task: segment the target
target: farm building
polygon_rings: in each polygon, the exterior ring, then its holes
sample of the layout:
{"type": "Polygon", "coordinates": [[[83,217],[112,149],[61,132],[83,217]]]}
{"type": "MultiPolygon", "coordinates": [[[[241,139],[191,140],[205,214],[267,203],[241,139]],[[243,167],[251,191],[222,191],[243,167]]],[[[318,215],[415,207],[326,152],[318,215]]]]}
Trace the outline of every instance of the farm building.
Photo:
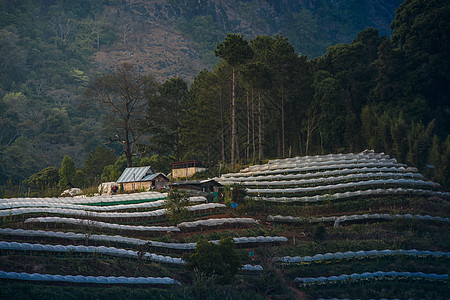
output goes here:
{"type": "Polygon", "coordinates": [[[172,163],[172,177],[173,179],[180,178],[188,178],[198,172],[204,171],[206,170],[201,163],[195,160],[189,160],[191,161],[186,161],[176,162],[172,163]]]}
{"type": "Polygon", "coordinates": [[[206,180],[198,180],[184,181],[180,181],[174,182],[170,184],[169,185],[171,189],[175,188],[191,192],[201,192],[210,193],[217,192],[219,187],[222,185],[216,181],[212,179],[208,179],[206,180]]]}
{"type": "Polygon", "coordinates": [[[117,181],[118,184],[123,186],[124,191],[145,190],[155,189],[157,190],[162,188],[166,186],[169,182],[169,178],[162,173],[155,173],[149,165],[144,167],[131,167],[125,169],[120,177],[117,181]]]}

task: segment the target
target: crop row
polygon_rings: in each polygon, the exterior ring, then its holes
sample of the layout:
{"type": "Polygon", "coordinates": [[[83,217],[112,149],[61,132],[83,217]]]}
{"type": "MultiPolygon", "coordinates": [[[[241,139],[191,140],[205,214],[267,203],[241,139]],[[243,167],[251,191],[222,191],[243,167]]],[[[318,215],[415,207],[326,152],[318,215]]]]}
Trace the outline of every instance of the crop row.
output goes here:
{"type": "Polygon", "coordinates": [[[313,256],[297,256],[293,257],[289,256],[281,257],[277,257],[273,258],[273,262],[290,263],[300,263],[305,264],[314,263],[318,263],[334,261],[339,261],[345,259],[351,259],[358,258],[356,259],[371,258],[394,256],[402,256],[425,257],[429,256],[434,257],[443,257],[450,258],[450,252],[432,251],[422,251],[414,249],[410,250],[401,250],[403,249],[395,250],[386,249],[384,250],[356,251],[338,252],[333,253],[317,254],[313,256]]]}
{"type": "Polygon", "coordinates": [[[450,198],[450,192],[444,192],[412,188],[390,188],[384,189],[378,188],[380,189],[370,189],[366,190],[350,191],[339,193],[326,194],[310,196],[296,197],[284,197],[286,196],[268,197],[254,196],[253,199],[255,200],[272,202],[283,203],[290,203],[297,202],[308,203],[332,200],[336,200],[345,199],[353,197],[372,196],[399,195],[433,196],[446,198],[450,198]]]}
{"type": "Polygon", "coordinates": [[[24,221],[24,224],[67,224],[75,226],[85,226],[105,229],[120,230],[146,232],[180,232],[180,229],[194,229],[200,227],[212,228],[214,227],[236,225],[253,225],[257,224],[256,220],[251,218],[224,218],[200,220],[189,222],[183,222],[175,226],[142,226],[128,225],[109,223],[91,220],[70,218],[52,217],[40,217],[36,218],[29,218],[24,221]]]}
{"type": "Polygon", "coordinates": [[[349,275],[344,274],[339,276],[320,277],[312,278],[302,278],[298,277],[294,279],[294,283],[296,283],[302,286],[314,285],[333,284],[341,282],[357,282],[371,280],[382,280],[405,279],[409,279],[447,281],[448,279],[448,274],[433,274],[435,273],[428,274],[420,272],[402,272],[390,271],[388,272],[378,271],[373,273],[367,272],[360,274],[356,273],[349,275]]]}
{"type": "Polygon", "coordinates": [[[157,277],[122,277],[124,276],[117,277],[111,276],[107,277],[103,276],[85,276],[79,275],[75,276],[71,275],[56,275],[33,273],[34,274],[24,273],[8,272],[0,271],[0,279],[8,279],[28,281],[49,282],[60,282],[84,284],[120,284],[143,285],[173,285],[175,284],[180,285],[180,283],[172,278],[164,277],[163,278],[157,277]]]}
{"type": "Polygon", "coordinates": [[[376,174],[391,173],[397,176],[402,176],[406,174],[414,174],[422,178],[424,177],[419,173],[417,173],[417,170],[412,168],[398,167],[365,167],[361,168],[339,169],[319,172],[313,172],[293,174],[285,174],[266,175],[246,177],[246,176],[229,177],[225,178],[216,178],[223,184],[228,184],[248,182],[267,181],[295,180],[304,179],[319,178],[323,178],[335,176],[341,176],[353,174],[362,174],[371,173],[376,174]]]}
{"type": "MultiPolygon", "coordinates": [[[[36,213],[45,213],[65,215],[70,215],[87,217],[92,218],[131,218],[154,217],[158,217],[163,216],[167,214],[167,209],[161,209],[152,211],[134,212],[125,212],[121,213],[113,212],[97,212],[78,210],[71,209],[51,208],[45,208],[39,207],[37,208],[18,208],[0,211],[0,217],[3,217],[20,215],[36,213]]],[[[225,204],[213,203],[208,203],[196,205],[186,207],[191,212],[206,210],[212,210],[220,208],[225,208],[225,204]]]]}
{"type": "MultiPolygon", "coordinates": [[[[72,241],[91,241],[113,243],[134,245],[135,246],[148,245],[150,247],[184,251],[189,250],[194,250],[197,243],[169,243],[147,240],[125,237],[117,235],[113,236],[107,235],[87,234],[68,232],[59,232],[36,230],[29,230],[5,228],[0,228],[0,236],[8,236],[34,238],[47,238],[62,239],[72,241]]],[[[243,237],[233,238],[235,244],[243,246],[255,246],[259,244],[275,244],[284,243],[288,241],[286,237],[278,236],[270,237],[272,236],[260,236],[256,237],[243,237]]],[[[219,243],[216,239],[213,243],[219,243]]]]}
{"type": "Polygon", "coordinates": [[[275,216],[269,215],[266,220],[270,222],[287,223],[295,223],[304,222],[315,223],[330,222],[334,222],[334,227],[338,227],[340,223],[347,222],[366,220],[380,220],[389,221],[397,219],[412,219],[430,221],[446,222],[450,222],[450,218],[445,218],[437,216],[423,215],[399,214],[392,215],[388,214],[364,214],[360,215],[340,216],[320,217],[316,218],[312,217],[307,218],[288,216],[281,216],[279,215],[275,216]]]}
{"type": "Polygon", "coordinates": [[[138,202],[154,201],[159,200],[163,200],[167,198],[167,193],[151,192],[143,192],[141,193],[127,194],[107,195],[103,196],[81,197],[72,197],[48,198],[16,198],[0,199],[0,203],[8,203],[20,201],[37,202],[53,202],[64,203],[79,204],[102,205],[112,205],[117,203],[130,204],[138,202]]]}

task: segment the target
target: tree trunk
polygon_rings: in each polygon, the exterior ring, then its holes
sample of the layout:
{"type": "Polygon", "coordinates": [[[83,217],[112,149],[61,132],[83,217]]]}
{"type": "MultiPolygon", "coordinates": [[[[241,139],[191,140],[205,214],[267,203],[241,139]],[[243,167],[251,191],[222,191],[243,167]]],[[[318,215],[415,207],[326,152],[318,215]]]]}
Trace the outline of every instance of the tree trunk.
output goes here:
{"type": "Polygon", "coordinates": [[[284,158],[285,156],[286,151],[285,150],[285,122],[284,117],[285,119],[284,112],[284,89],[282,88],[281,107],[281,123],[282,121],[281,128],[281,132],[282,138],[281,136],[282,147],[281,151],[282,149],[281,157],[284,158]]]}
{"type": "Polygon", "coordinates": [[[247,137],[246,154],[246,158],[247,162],[249,161],[250,157],[250,111],[249,94],[247,90],[247,137]]]}
{"type": "Polygon", "coordinates": [[[232,128],[231,147],[231,167],[234,172],[235,168],[235,146],[236,138],[235,109],[235,69],[233,66],[232,73],[232,108],[231,106],[232,112],[231,120],[232,124],[232,128]]]}
{"type": "Polygon", "coordinates": [[[300,156],[303,156],[302,142],[302,138],[300,130],[298,131],[299,145],[299,152],[300,156]]]}
{"type": "Polygon", "coordinates": [[[262,110],[261,95],[259,92],[258,114],[258,134],[259,152],[259,164],[262,164],[263,153],[262,140],[262,110]]]}
{"type": "Polygon", "coordinates": [[[219,98],[220,112],[221,124],[222,128],[221,132],[222,150],[221,148],[222,160],[223,164],[225,165],[226,161],[225,150],[225,132],[224,115],[222,103],[222,90],[219,90],[219,98]]]}
{"type": "Polygon", "coordinates": [[[251,101],[252,117],[252,144],[253,148],[252,159],[252,163],[255,164],[256,147],[255,142],[255,122],[254,101],[254,95],[253,86],[252,89],[252,97],[251,101]]]}
{"type": "Polygon", "coordinates": [[[281,132],[277,131],[277,157],[281,157],[281,148],[280,133],[281,132]]]}
{"type": "Polygon", "coordinates": [[[131,144],[129,136],[129,132],[128,129],[125,129],[125,133],[124,148],[124,153],[126,157],[127,161],[127,167],[132,167],[132,157],[131,144]]]}

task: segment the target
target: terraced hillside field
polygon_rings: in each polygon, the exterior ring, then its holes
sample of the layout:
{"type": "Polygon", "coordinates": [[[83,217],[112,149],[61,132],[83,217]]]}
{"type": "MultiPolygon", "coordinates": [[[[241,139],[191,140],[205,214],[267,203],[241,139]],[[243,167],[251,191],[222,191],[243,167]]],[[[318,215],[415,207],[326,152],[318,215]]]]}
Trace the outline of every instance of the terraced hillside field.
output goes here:
{"type": "Polygon", "coordinates": [[[105,197],[0,199],[0,281],[2,298],[106,298],[110,299],[139,298],[235,299],[250,298],[273,299],[362,298],[404,298],[447,299],[449,294],[448,278],[450,253],[449,230],[450,193],[441,190],[439,185],[426,179],[415,169],[399,163],[385,154],[367,151],[357,154],[341,154],[273,160],[264,165],[251,166],[236,173],[224,175],[216,180],[233,188],[238,184],[246,188],[247,195],[236,208],[220,203],[206,203],[205,197],[191,197],[188,216],[178,224],[170,224],[165,207],[166,193],[150,192],[105,197]],[[221,284],[186,266],[186,260],[202,237],[214,243],[231,236],[242,258],[242,268],[232,284],[221,284]]]}

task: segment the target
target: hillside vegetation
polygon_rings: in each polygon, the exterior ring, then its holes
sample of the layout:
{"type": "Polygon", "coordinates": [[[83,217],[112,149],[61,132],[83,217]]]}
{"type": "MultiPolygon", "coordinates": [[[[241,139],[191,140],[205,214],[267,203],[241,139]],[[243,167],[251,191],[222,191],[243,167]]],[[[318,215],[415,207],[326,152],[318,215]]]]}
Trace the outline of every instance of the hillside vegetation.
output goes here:
{"type": "MultiPolygon", "coordinates": [[[[12,185],[49,166],[58,167],[64,155],[70,155],[80,169],[89,152],[105,141],[101,113],[98,109],[89,111],[82,103],[81,95],[94,77],[114,71],[120,63],[127,62],[135,66],[140,74],[151,75],[158,83],[173,77],[179,77],[190,83],[205,66],[211,69],[218,62],[213,50],[228,32],[244,33],[247,38],[253,38],[257,35],[268,35],[281,34],[288,37],[299,53],[313,57],[322,55],[328,46],[352,40],[357,32],[369,26],[378,28],[382,34],[390,34],[389,24],[400,1],[368,1],[363,3],[352,1],[245,1],[35,1],[22,0],[18,1],[0,1],[0,102],[0,150],[2,158],[0,162],[0,181],[3,185],[10,180],[12,185]]],[[[119,148],[110,145],[118,154],[119,148]]]]}
{"type": "Polygon", "coordinates": [[[384,154],[367,151],[363,153],[302,157],[271,161],[256,168],[246,168],[237,173],[229,173],[215,179],[226,184],[218,203],[205,203],[206,197],[187,197],[184,210],[176,210],[177,219],[163,208],[183,201],[183,195],[174,190],[168,193],[151,192],[89,197],[0,199],[1,226],[0,231],[0,290],[3,299],[57,299],[62,297],[96,299],[150,298],[217,299],[287,299],[348,298],[369,299],[396,298],[446,299],[448,294],[449,246],[449,193],[441,190],[438,184],[426,180],[415,170],[384,154]]]}

